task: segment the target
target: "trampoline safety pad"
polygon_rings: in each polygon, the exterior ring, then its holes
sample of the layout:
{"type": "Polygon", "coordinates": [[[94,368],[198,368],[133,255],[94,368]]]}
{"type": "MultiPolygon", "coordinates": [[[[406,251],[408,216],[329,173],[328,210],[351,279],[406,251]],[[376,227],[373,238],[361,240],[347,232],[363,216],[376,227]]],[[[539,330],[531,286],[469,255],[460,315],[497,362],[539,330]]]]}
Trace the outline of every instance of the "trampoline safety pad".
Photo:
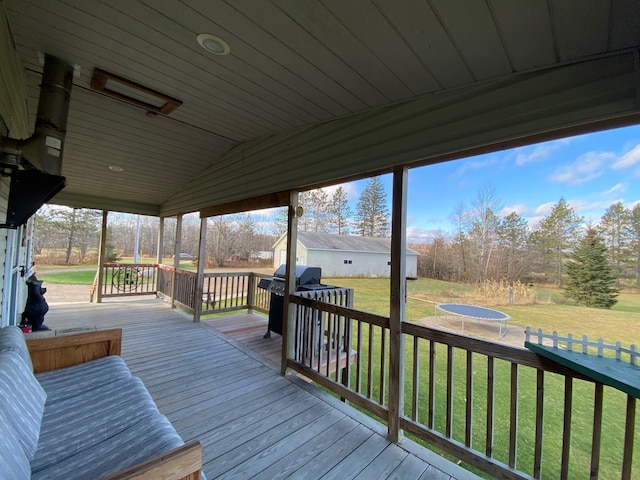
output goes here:
{"type": "Polygon", "coordinates": [[[498,338],[501,339],[506,335],[507,323],[511,318],[511,317],[503,312],[489,308],[471,305],[445,303],[435,305],[436,324],[438,324],[438,311],[444,312],[448,314],[457,316],[461,318],[462,326],[462,332],[464,335],[464,322],[466,318],[499,322],[499,334],[498,338]]]}

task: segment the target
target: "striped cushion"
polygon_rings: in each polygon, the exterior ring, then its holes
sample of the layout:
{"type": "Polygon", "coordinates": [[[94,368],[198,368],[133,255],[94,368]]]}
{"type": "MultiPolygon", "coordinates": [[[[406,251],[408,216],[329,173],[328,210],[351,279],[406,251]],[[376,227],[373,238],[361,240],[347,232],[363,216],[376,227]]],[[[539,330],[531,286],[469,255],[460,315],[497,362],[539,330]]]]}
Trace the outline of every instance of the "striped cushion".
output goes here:
{"type": "Polygon", "coordinates": [[[46,394],[37,381],[32,373],[19,355],[13,351],[0,352],[0,409],[14,432],[17,439],[29,458],[33,456],[37,446],[46,398],[46,394]]]}
{"type": "Polygon", "coordinates": [[[18,440],[12,427],[0,410],[0,478],[16,480],[26,480],[30,478],[31,469],[28,458],[23,448],[17,447],[18,440]]]}
{"type": "Polygon", "coordinates": [[[32,472],[32,480],[51,479],[80,480],[97,479],[144,461],[169,450],[180,446],[184,443],[167,419],[162,415],[158,413],[104,441],[84,449],[80,452],[42,470],[32,472]]]}
{"type": "MultiPolygon", "coordinates": [[[[111,383],[78,395],[63,402],[48,404],[44,414],[38,448],[31,462],[32,472],[37,472],[46,469],[114,436],[142,421],[146,422],[148,417],[159,414],[154,402],[141,381],[134,376],[127,379],[115,380],[111,383]]],[[[125,444],[121,444],[119,448],[126,449],[130,448],[125,444]]]]}
{"type": "Polygon", "coordinates": [[[90,390],[118,380],[131,378],[131,374],[125,362],[118,356],[107,356],[95,360],[65,368],[36,374],[36,378],[47,394],[46,408],[56,403],[79,395],[90,390]]]}
{"type": "Polygon", "coordinates": [[[13,351],[19,354],[30,370],[33,372],[33,367],[30,355],[26,344],[25,337],[21,330],[16,326],[8,326],[0,329],[0,352],[5,351],[13,351]]]}

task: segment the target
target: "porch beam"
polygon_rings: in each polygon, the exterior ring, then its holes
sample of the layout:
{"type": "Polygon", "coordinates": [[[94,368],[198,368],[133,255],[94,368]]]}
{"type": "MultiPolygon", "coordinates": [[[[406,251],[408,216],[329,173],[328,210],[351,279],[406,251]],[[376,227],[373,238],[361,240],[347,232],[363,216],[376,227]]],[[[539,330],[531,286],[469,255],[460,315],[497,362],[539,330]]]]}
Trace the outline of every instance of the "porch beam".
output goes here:
{"type": "Polygon", "coordinates": [[[206,246],[207,228],[208,218],[200,218],[200,230],[198,254],[197,275],[197,281],[194,302],[194,307],[193,322],[199,322],[202,310],[203,287],[204,281],[204,270],[206,246]]]}
{"type": "Polygon", "coordinates": [[[390,441],[399,442],[403,436],[400,426],[400,418],[404,412],[404,337],[402,333],[402,326],[405,316],[406,286],[406,225],[408,170],[406,167],[395,168],[393,174],[391,246],[390,320],[389,324],[390,338],[389,391],[389,402],[388,437],[390,441]]]}
{"type": "Polygon", "coordinates": [[[290,302],[289,297],[295,292],[296,286],[295,276],[297,248],[298,218],[298,214],[303,214],[303,212],[298,212],[298,191],[291,191],[289,197],[287,233],[287,255],[286,268],[285,291],[283,306],[283,311],[285,316],[283,323],[281,357],[281,371],[282,375],[286,375],[287,371],[287,359],[292,359],[294,354],[294,335],[295,305],[290,302]]]}
{"type": "Polygon", "coordinates": [[[108,222],[108,210],[102,210],[102,219],[100,243],[98,258],[98,266],[96,292],[96,302],[101,304],[102,298],[103,287],[104,277],[103,279],[104,273],[103,266],[105,261],[106,253],[107,232],[108,222]]]}

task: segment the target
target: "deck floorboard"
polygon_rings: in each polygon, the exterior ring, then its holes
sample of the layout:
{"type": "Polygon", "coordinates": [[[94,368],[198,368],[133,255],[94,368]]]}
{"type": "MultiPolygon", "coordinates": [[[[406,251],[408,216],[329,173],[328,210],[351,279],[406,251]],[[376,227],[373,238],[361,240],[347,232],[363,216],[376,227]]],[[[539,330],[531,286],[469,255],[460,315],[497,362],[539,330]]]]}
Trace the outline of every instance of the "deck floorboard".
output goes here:
{"type": "Polygon", "coordinates": [[[266,318],[258,315],[239,314],[197,323],[160,300],[141,298],[127,301],[110,301],[100,304],[53,304],[45,321],[54,330],[43,335],[63,334],[65,330],[84,328],[89,329],[123,327],[122,355],[133,373],[145,383],[161,411],[168,417],[185,441],[198,438],[203,446],[203,469],[208,478],[242,479],[375,478],[437,479],[441,480],[478,478],[414,443],[410,449],[390,443],[382,434],[385,428],[298,379],[280,376],[279,369],[281,336],[274,334],[268,339],[262,338],[266,328],[266,318]]]}

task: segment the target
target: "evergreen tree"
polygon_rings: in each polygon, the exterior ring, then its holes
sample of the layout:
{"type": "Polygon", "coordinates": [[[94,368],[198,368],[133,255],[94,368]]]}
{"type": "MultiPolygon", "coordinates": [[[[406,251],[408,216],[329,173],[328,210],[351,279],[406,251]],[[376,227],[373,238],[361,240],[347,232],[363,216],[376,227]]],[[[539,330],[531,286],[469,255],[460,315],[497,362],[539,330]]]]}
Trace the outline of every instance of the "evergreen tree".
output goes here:
{"type": "Polygon", "coordinates": [[[510,281],[514,281],[519,280],[522,275],[528,272],[531,265],[530,258],[529,231],[527,221],[514,211],[500,221],[498,233],[499,233],[500,244],[503,250],[502,267],[503,277],[510,281]]]}
{"type": "Polygon", "coordinates": [[[348,225],[352,212],[348,202],[347,193],[341,185],[335,191],[330,200],[328,210],[328,224],[332,232],[341,235],[345,235],[349,234],[349,229],[348,225]]]}
{"type": "Polygon", "coordinates": [[[634,206],[630,213],[628,228],[629,250],[629,269],[631,270],[637,284],[640,284],[640,203],[634,206]]]}
{"type": "Polygon", "coordinates": [[[389,233],[389,215],[384,187],[380,178],[376,176],[370,179],[367,185],[363,191],[358,202],[356,212],[356,228],[358,233],[363,236],[372,237],[386,237],[389,233]]]}
{"type": "Polygon", "coordinates": [[[325,233],[328,231],[328,227],[327,223],[329,216],[329,200],[328,195],[325,190],[321,189],[309,190],[306,202],[307,204],[304,215],[308,217],[309,221],[309,225],[306,231],[325,233]]]}
{"type": "Polygon", "coordinates": [[[543,267],[550,275],[558,286],[562,286],[566,255],[573,249],[579,240],[583,218],[576,215],[574,211],[562,196],[559,201],[552,209],[551,213],[541,221],[535,232],[534,238],[540,251],[540,256],[543,262],[543,267]]]}
{"type": "Polygon", "coordinates": [[[612,272],[612,268],[607,258],[607,249],[603,241],[594,229],[589,228],[586,234],[572,254],[567,264],[568,280],[565,289],[564,295],[587,307],[609,308],[617,302],[616,298],[618,290],[612,286],[616,279],[612,272]]]}
{"type": "Polygon", "coordinates": [[[629,229],[631,218],[631,212],[625,209],[621,202],[617,202],[609,207],[601,219],[600,226],[604,242],[608,250],[608,256],[613,267],[616,280],[616,287],[618,287],[619,278],[623,276],[625,264],[628,264],[629,244],[629,229]]]}

